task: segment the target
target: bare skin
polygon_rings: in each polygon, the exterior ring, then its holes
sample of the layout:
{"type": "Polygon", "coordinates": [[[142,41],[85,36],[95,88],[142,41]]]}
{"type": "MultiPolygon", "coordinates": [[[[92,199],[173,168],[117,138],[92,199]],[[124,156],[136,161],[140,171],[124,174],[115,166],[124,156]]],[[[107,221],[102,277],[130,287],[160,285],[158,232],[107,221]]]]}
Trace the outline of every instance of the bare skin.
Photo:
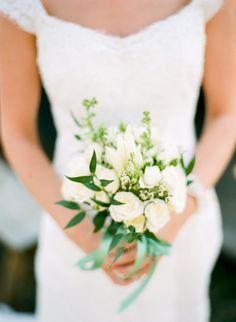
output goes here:
{"type": "MultiPolygon", "coordinates": [[[[61,199],[60,188],[61,182],[41,148],[37,131],[36,122],[40,96],[40,81],[36,61],[35,37],[21,30],[4,17],[0,17],[0,77],[1,99],[1,121],[2,137],[5,151],[10,163],[27,187],[42,206],[52,217],[62,229],[73,215],[70,211],[66,211],[53,203],[61,199]]],[[[235,86],[236,80],[234,0],[227,0],[222,10],[207,24],[207,41],[204,86],[207,102],[207,117],[203,133],[197,147],[197,160],[194,172],[206,187],[214,186],[225,168],[232,154],[235,145],[236,133],[236,99],[235,86]]],[[[63,20],[72,21],[92,29],[103,29],[109,34],[125,37],[141,30],[155,21],[163,19],[175,13],[190,1],[178,0],[167,1],[163,0],[138,0],[130,0],[124,4],[119,1],[97,0],[93,1],[75,0],[44,0],[43,4],[48,13],[63,20]]],[[[66,235],[86,253],[96,249],[101,238],[100,234],[93,235],[91,220],[87,218],[78,226],[65,231],[66,235]]],[[[113,257],[109,257],[103,268],[106,273],[115,283],[123,285],[130,284],[134,280],[124,281],[120,276],[131,269],[134,262],[136,249],[132,244],[125,254],[110,272],[109,267],[113,257]]],[[[178,233],[196,209],[196,201],[189,196],[186,208],[182,216],[174,216],[167,226],[160,231],[159,236],[169,242],[173,242],[178,233]]],[[[139,278],[150,269],[150,260],[148,259],[133,279],[139,278]]]]}

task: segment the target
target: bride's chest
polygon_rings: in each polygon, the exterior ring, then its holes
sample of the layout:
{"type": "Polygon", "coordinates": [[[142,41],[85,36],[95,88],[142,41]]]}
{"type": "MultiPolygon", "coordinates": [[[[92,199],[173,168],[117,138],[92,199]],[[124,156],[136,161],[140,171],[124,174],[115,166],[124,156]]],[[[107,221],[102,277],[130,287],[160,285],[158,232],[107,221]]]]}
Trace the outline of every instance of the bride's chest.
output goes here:
{"type": "Polygon", "coordinates": [[[196,83],[201,76],[204,59],[205,37],[205,26],[202,20],[201,12],[186,12],[185,14],[179,15],[152,25],[133,35],[122,38],[113,36],[71,23],[60,21],[52,18],[51,24],[48,24],[41,28],[37,38],[37,60],[42,78],[46,88],[52,96],[56,90],[72,90],[86,86],[102,87],[107,85],[116,87],[122,85],[126,87],[136,83],[140,85],[153,82],[158,86],[174,85],[178,81],[185,79],[196,83]]]}

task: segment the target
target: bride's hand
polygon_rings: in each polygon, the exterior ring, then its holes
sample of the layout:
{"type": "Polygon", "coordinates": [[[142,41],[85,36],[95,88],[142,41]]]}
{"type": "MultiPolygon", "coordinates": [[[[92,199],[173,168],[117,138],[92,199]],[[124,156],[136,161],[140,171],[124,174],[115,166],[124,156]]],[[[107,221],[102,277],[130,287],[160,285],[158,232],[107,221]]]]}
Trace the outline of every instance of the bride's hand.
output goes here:
{"type": "MultiPolygon", "coordinates": [[[[149,271],[151,263],[151,259],[147,257],[142,266],[131,278],[127,279],[125,278],[128,273],[132,270],[136,257],[136,245],[137,244],[133,243],[128,245],[125,251],[116,263],[112,264],[116,253],[117,249],[114,249],[108,256],[102,268],[111,280],[115,283],[121,285],[127,285],[133,282],[138,279],[149,271]]],[[[81,248],[84,252],[88,254],[96,250],[99,246],[102,238],[102,232],[93,233],[93,229],[94,227],[90,218],[88,216],[82,223],[69,229],[65,230],[66,235],[81,248]]],[[[63,221],[64,228],[69,219],[67,221],[63,221]]],[[[69,214],[71,217],[71,212],[68,211],[67,217],[69,214]]]]}
{"type": "Polygon", "coordinates": [[[113,264],[113,260],[116,254],[117,249],[113,251],[109,254],[107,259],[103,266],[103,269],[106,273],[112,280],[115,284],[123,285],[127,285],[132,283],[140,278],[144,275],[150,270],[151,266],[151,258],[147,257],[140,269],[130,278],[125,278],[131,271],[134,265],[136,257],[136,243],[131,243],[133,244],[128,245],[125,251],[116,263],[113,264]]]}

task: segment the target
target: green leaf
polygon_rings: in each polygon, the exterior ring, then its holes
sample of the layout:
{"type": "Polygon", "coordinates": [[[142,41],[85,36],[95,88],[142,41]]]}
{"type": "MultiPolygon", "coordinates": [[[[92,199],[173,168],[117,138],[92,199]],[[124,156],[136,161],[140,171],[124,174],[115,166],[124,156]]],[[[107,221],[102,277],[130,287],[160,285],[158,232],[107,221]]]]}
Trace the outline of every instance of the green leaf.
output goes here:
{"type": "Polygon", "coordinates": [[[184,162],[183,155],[181,155],[180,162],[182,168],[185,172],[185,166],[184,162]]]}
{"type": "Polygon", "coordinates": [[[103,212],[99,212],[93,219],[93,223],[95,227],[94,229],[94,233],[98,232],[101,228],[103,228],[105,221],[108,215],[108,212],[106,211],[101,211],[103,212]]]}
{"type": "Polygon", "coordinates": [[[134,241],[138,239],[139,235],[138,233],[132,232],[130,233],[128,233],[125,237],[125,241],[126,239],[128,243],[132,243],[134,241]]]}
{"type": "Polygon", "coordinates": [[[113,238],[110,245],[109,249],[109,253],[111,251],[119,244],[123,241],[124,234],[116,234],[113,238]]]}
{"type": "Polygon", "coordinates": [[[93,180],[93,176],[86,176],[72,177],[66,176],[66,178],[74,182],[81,183],[82,183],[82,184],[91,182],[93,180]]]}
{"type": "Polygon", "coordinates": [[[114,181],[115,180],[112,180],[100,179],[100,184],[101,182],[102,187],[105,187],[114,181]]]}
{"type": "Polygon", "coordinates": [[[110,226],[108,228],[108,232],[112,235],[116,234],[119,229],[122,225],[122,223],[120,222],[116,222],[113,220],[112,219],[110,226]]]}
{"type": "Polygon", "coordinates": [[[84,183],[85,186],[89,189],[93,191],[97,191],[95,192],[100,191],[101,191],[101,188],[96,185],[92,182],[88,183],[84,183]]]}
{"type": "Polygon", "coordinates": [[[194,167],[196,159],[195,156],[194,156],[187,166],[185,170],[186,175],[188,176],[192,171],[194,167]]]}
{"type": "Polygon", "coordinates": [[[93,155],[92,155],[89,167],[91,173],[94,173],[96,171],[97,159],[95,149],[93,152],[93,155]]]}
{"type": "Polygon", "coordinates": [[[93,176],[87,176],[73,177],[69,177],[67,176],[65,177],[74,182],[80,183],[87,187],[89,189],[93,191],[101,191],[101,188],[94,184],[93,180],[93,176]]]}
{"type": "Polygon", "coordinates": [[[99,206],[107,208],[111,205],[108,203],[103,202],[94,198],[91,198],[91,200],[99,206]]]}
{"type": "Polygon", "coordinates": [[[61,201],[56,202],[56,204],[62,206],[66,208],[71,209],[79,210],[80,208],[79,204],[78,204],[75,202],[65,200],[61,200],[61,201]]]}
{"type": "Polygon", "coordinates": [[[125,250],[125,248],[124,247],[120,247],[117,252],[113,260],[112,264],[113,264],[121,257],[125,250]]]}
{"type": "Polygon", "coordinates": [[[76,117],[75,116],[73,112],[71,110],[70,112],[71,116],[73,120],[78,127],[82,127],[82,123],[81,125],[80,123],[76,117]]]}
{"type": "Polygon", "coordinates": [[[112,197],[110,200],[110,203],[113,205],[122,205],[125,204],[116,200],[112,197]]]}
{"type": "Polygon", "coordinates": [[[147,238],[148,244],[148,253],[150,256],[154,256],[169,255],[170,251],[172,247],[169,243],[156,237],[154,234],[148,231],[145,232],[145,237],[147,238]]]}
{"type": "Polygon", "coordinates": [[[80,213],[73,217],[70,222],[66,225],[65,229],[72,227],[78,224],[84,219],[86,214],[84,213],[86,212],[80,212],[80,213]]]}
{"type": "Polygon", "coordinates": [[[81,136],[79,134],[75,134],[74,137],[78,140],[82,140],[81,136]]]}
{"type": "Polygon", "coordinates": [[[170,165],[175,166],[177,166],[178,162],[178,159],[175,159],[171,161],[170,164],[170,165]]]}
{"type": "Polygon", "coordinates": [[[193,182],[193,180],[187,180],[187,186],[191,185],[193,182]]]}
{"type": "Polygon", "coordinates": [[[145,233],[146,237],[147,237],[154,240],[154,241],[158,241],[158,238],[155,236],[157,235],[155,235],[148,230],[146,230],[145,233]]]}

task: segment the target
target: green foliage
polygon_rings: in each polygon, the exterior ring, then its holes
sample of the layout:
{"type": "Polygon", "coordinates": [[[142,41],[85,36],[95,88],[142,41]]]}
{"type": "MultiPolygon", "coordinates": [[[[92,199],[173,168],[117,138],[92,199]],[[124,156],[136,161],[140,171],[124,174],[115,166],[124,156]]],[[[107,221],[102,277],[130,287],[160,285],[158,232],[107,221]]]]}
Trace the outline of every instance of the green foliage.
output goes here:
{"type": "Polygon", "coordinates": [[[78,224],[84,219],[86,215],[85,212],[81,211],[83,212],[81,212],[72,218],[70,222],[66,225],[65,229],[72,227],[78,224]]]}
{"type": "Polygon", "coordinates": [[[74,182],[80,183],[87,187],[89,189],[93,191],[101,191],[101,188],[96,185],[93,180],[93,176],[89,175],[91,176],[85,176],[73,177],[69,177],[67,176],[65,177],[74,182]]]}
{"type": "Polygon", "coordinates": [[[104,207],[106,208],[110,206],[110,204],[108,203],[103,202],[98,200],[94,198],[91,198],[92,201],[99,206],[104,207]]]}
{"type": "Polygon", "coordinates": [[[123,242],[124,236],[124,234],[123,233],[119,233],[114,235],[109,247],[109,252],[111,251],[122,242],[123,242]]]}
{"type": "Polygon", "coordinates": [[[56,204],[64,207],[70,209],[75,210],[79,210],[80,208],[79,204],[75,202],[65,200],[61,200],[61,201],[56,202],[56,204]]]}
{"type": "Polygon", "coordinates": [[[96,153],[94,149],[93,154],[94,155],[92,155],[89,167],[91,173],[95,173],[96,169],[97,161],[96,153]]]}
{"type": "Polygon", "coordinates": [[[119,222],[114,222],[116,221],[112,220],[108,228],[107,229],[108,233],[110,233],[112,235],[116,234],[119,229],[120,229],[123,224],[119,222]]]}
{"type": "Polygon", "coordinates": [[[125,248],[124,247],[120,247],[117,252],[114,258],[111,266],[121,257],[125,250],[125,248]]]}
{"type": "Polygon", "coordinates": [[[95,233],[101,230],[102,229],[109,214],[107,210],[103,210],[105,211],[102,211],[96,214],[96,215],[93,219],[93,223],[95,227],[94,229],[94,233],[95,233]]]}
{"type": "Polygon", "coordinates": [[[114,181],[115,180],[112,180],[100,179],[100,184],[101,182],[102,187],[105,187],[114,181]]]}
{"type": "Polygon", "coordinates": [[[114,199],[114,198],[113,196],[110,200],[111,205],[118,205],[116,206],[121,205],[125,204],[114,199]]]}
{"type": "Polygon", "coordinates": [[[180,163],[187,177],[190,173],[191,173],[194,167],[196,159],[195,156],[193,157],[187,165],[185,165],[183,157],[183,156],[182,154],[180,161],[180,163]]]}

